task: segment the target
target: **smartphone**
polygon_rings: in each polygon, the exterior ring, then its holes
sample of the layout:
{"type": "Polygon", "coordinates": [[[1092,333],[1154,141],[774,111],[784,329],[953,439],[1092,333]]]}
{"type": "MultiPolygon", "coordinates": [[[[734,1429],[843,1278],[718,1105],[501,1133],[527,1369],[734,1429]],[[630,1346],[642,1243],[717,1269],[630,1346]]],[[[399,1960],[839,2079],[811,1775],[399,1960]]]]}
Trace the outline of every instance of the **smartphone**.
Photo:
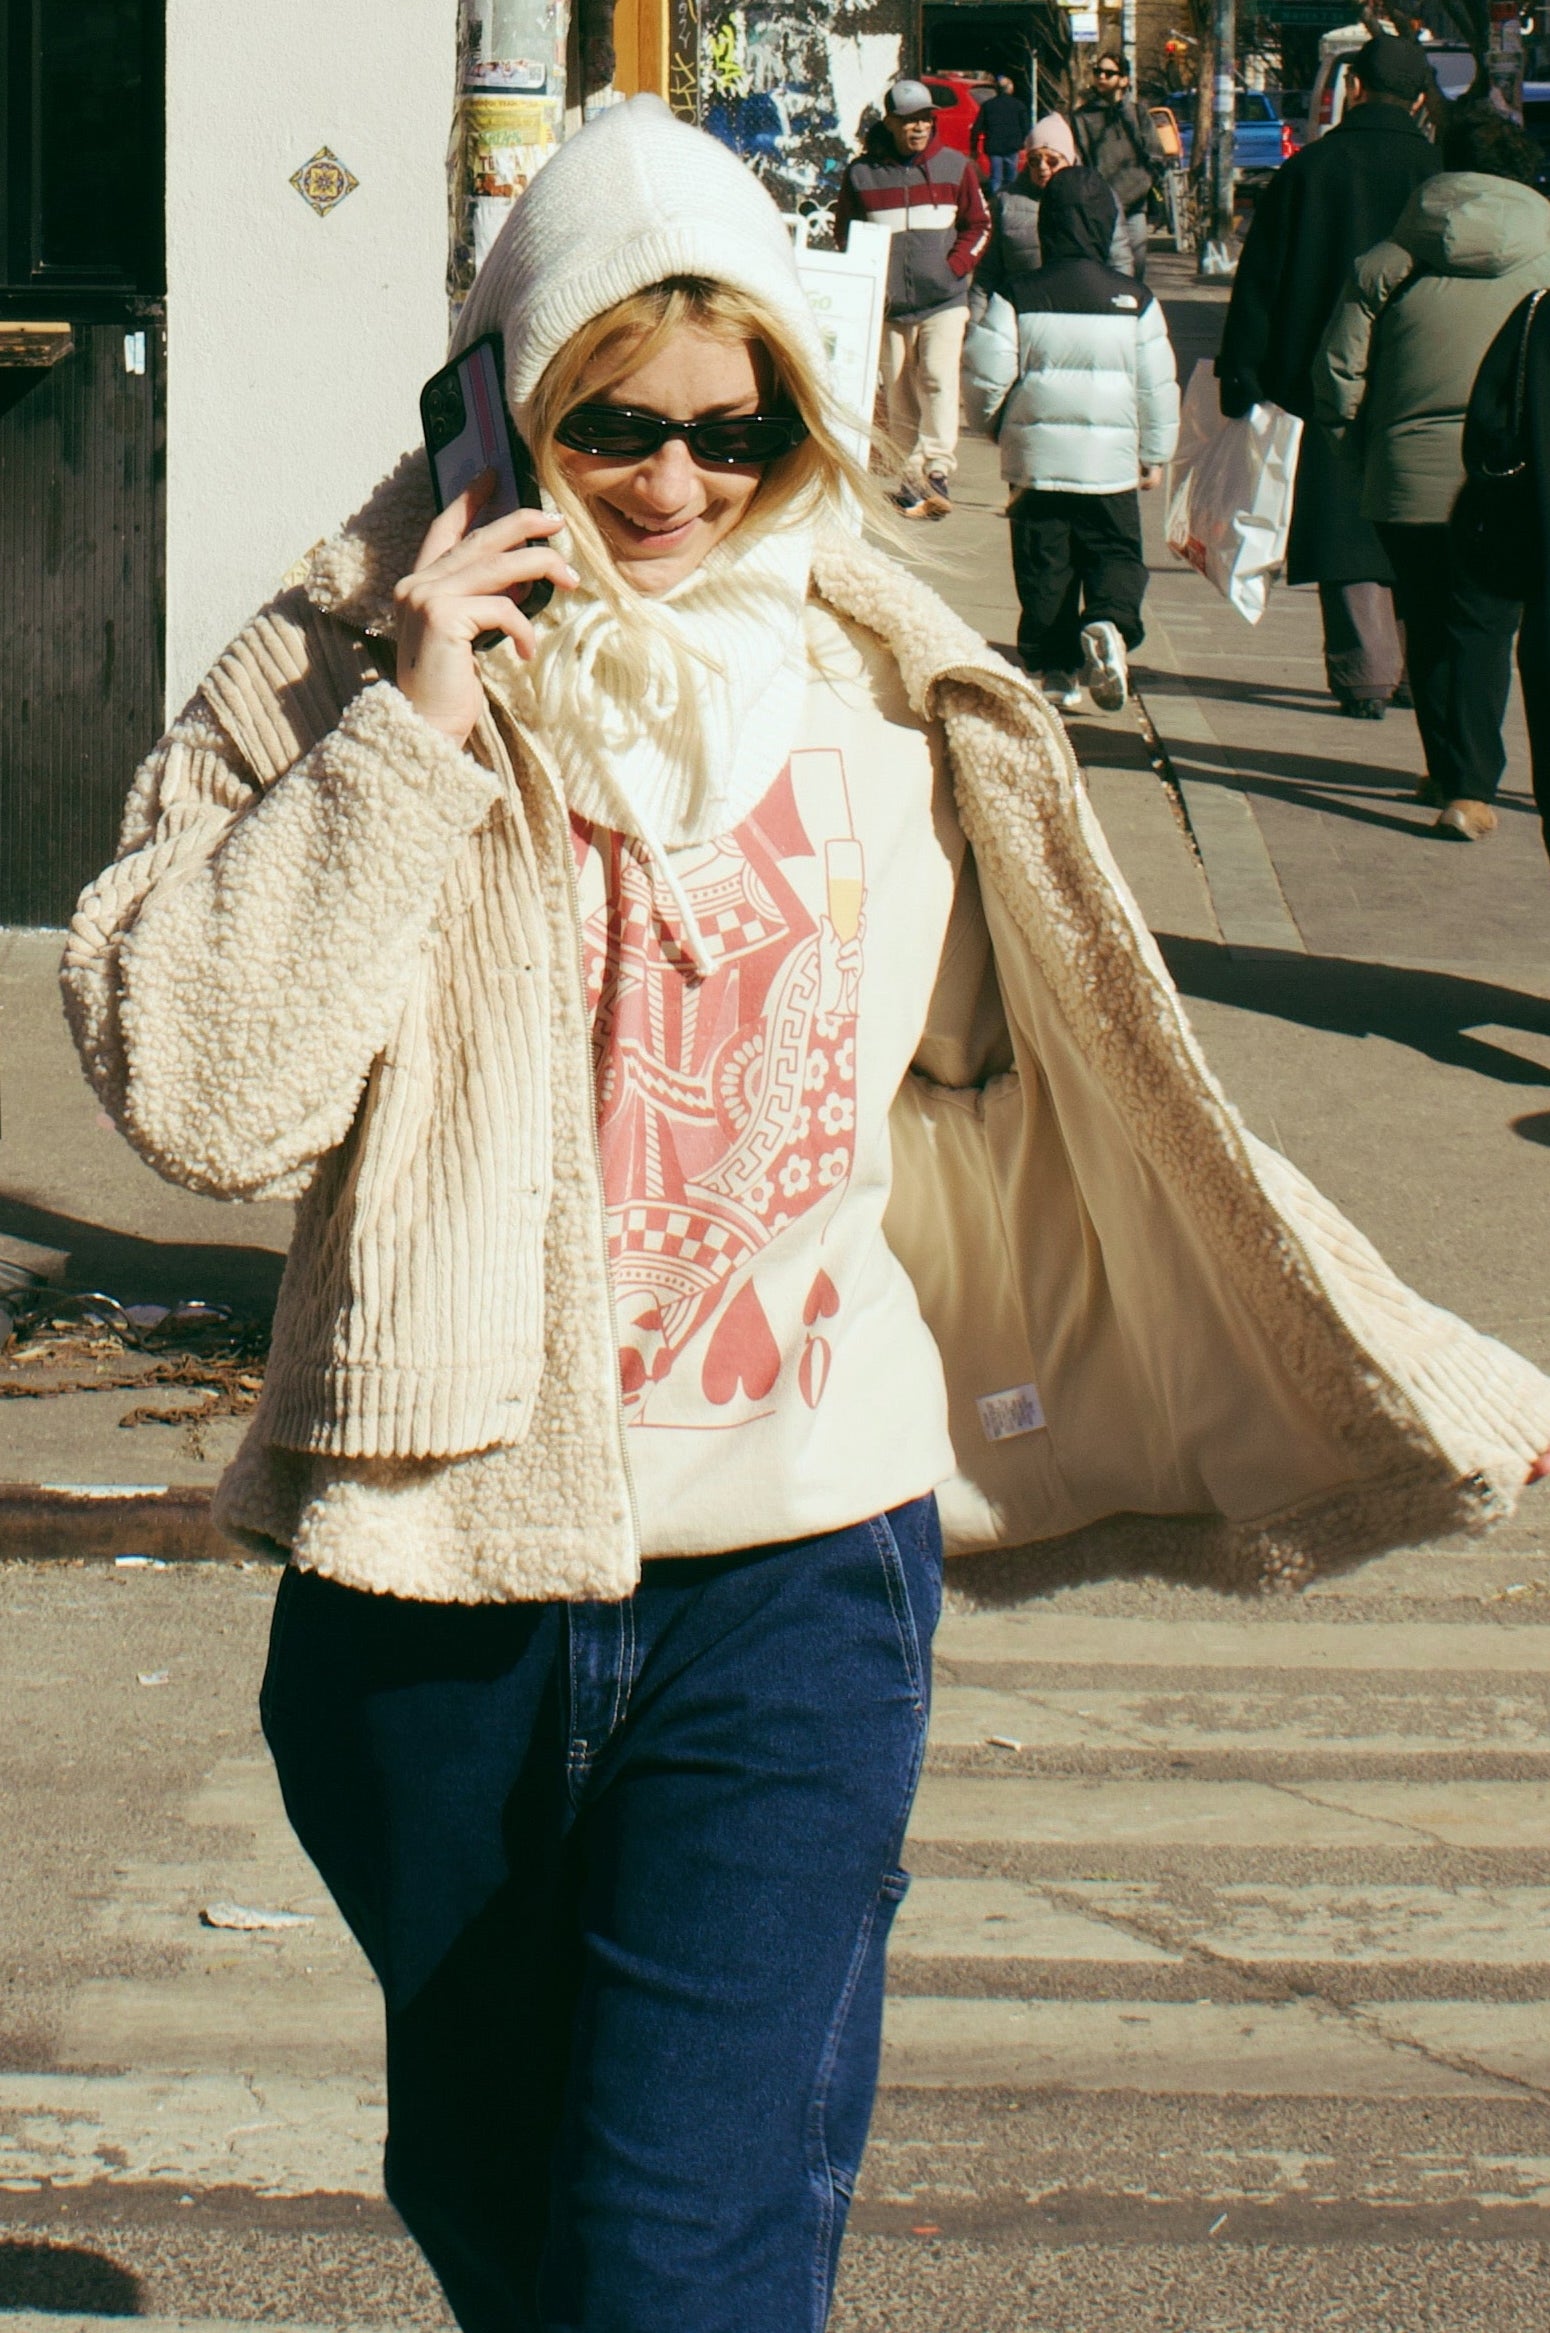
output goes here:
{"type": "MultiPolygon", "coordinates": [[[[512,425],[505,402],[502,336],[492,332],[477,339],[426,383],[420,395],[420,411],[437,511],[443,510],[484,470],[494,470],[497,484],[474,521],[478,526],[522,508],[541,509],[539,486],[531,455],[512,425]]],[[[527,616],[540,612],[552,597],[554,585],[543,576],[512,597],[527,616]]],[[[501,634],[482,635],[477,645],[488,645],[501,634]]]]}

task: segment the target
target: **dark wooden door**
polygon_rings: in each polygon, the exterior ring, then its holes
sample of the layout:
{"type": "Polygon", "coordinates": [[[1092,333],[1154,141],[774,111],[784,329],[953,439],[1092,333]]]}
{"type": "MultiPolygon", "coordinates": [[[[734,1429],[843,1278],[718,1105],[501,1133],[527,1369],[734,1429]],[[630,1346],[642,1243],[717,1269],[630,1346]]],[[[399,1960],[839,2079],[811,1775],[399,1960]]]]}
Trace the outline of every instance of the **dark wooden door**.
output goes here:
{"type": "Polygon", "coordinates": [[[111,857],[129,778],[162,729],[162,329],[154,313],[125,321],[72,323],[73,352],[45,370],[0,370],[0,924],[59,925],[66,922],[82,884],[111,857]]]}
{"type": "Polygon", "coordinates": [[[61,924],[82,885],[110,856],[129,775],[162,727],[162,499],[164,387],[163,0],[0,0],[0,922],[61,924]],[[36,361],[52,325],[54,354],[68,329],[69,352],[52,363],[36,361]]]}

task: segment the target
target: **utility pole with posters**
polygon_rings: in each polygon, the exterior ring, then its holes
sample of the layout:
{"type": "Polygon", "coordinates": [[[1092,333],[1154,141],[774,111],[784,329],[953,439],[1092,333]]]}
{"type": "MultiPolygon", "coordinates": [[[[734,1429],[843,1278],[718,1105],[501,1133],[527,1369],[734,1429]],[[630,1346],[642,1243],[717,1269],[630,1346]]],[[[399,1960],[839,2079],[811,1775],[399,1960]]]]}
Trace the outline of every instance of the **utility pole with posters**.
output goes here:
{"type": "Polygon", "coordinates": [[[1212,15],[1212,93],[1206,209],[1200,243],[1199,273],[1203,276],[1225,276],[1233,273],[1237,259],[1234,237],[1235,201],[1236,68],[1236,0],[1214,0],[1212,15]]]}
{"type": "Polygon", "coordinates": [[[1489,43],[1486,66],[1492,96],[1521,126],[1524,116],[1524,52],[1518,0],[1489,0],[1489,43]]]}

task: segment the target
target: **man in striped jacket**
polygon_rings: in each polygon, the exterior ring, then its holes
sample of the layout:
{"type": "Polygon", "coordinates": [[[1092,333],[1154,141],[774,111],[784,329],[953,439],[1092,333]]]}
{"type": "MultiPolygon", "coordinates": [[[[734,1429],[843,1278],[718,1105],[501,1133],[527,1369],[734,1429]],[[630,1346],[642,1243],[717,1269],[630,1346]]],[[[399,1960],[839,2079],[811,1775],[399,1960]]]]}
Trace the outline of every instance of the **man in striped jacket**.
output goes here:
{"type": "Polygon", "coordinates": [[[959,420],[959,370],[972,272],[989,239],[990,221],[978,174],[968,156],[937,139],[932,92],[921,82],[903,78],[888,90],[883,118],[868,135],[865,152],[846,169],[836,213],[836,235],[843,251],[851,223],[859,219],[881,226],[892,236],[883,355],[889,430],[907,457],[896,499],[906,517],[940,517],[949,514],[959,420]]]}

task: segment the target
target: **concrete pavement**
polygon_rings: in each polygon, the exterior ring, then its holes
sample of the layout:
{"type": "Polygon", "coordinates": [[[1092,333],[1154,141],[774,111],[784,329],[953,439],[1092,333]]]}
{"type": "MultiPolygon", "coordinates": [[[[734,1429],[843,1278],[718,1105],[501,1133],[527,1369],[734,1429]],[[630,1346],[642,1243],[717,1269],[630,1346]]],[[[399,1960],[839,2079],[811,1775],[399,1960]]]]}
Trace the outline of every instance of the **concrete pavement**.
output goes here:
{"type": "MultiPolygon", "coordinates": [[[[1541,1492],[1501,1534],[1402,1552],[1294,1599],[1250,1604],[1151,1579],[1044,1576],[1044,1593],[1020,1612],[952,1611],[940,1631],[932,1744],[908,1856],[918,1879],[896,1926],[882,2094],[842,2274],[835,2333],[1325,2333],[1536,2333],[1550,2317],[1550,1564],[1541,1492]]],[[[380,2196],[381,2090],[375,1995],[358,1954],[286,1829],[252,1711],[274,1581],[268,1566],[82,1564],[61,1524],[52,1562],[0,1567],[0,2318],[438,2325],[441,2304],[380,2196]],[[222,1900],[302,1915],[301,1927],[213,1929],[199,1915],[222,1900]]],[[[1082,715],[1072,725],[1100,818],[1189,998],[1212,1060],[1252,1121],[1327,1187],[1418,1285],[1550,1362],[1550,1310],[1536,1265],[1550,1076],[1550,1008],[1536,921],[1550,905],[1550,867],[1521,808],[1487,846],[1439,845],[1408,796],[1420,763],[1411,719],[1347,725],[1320,701],[1312,595],[1279,592],[1255,632],[1157,548],[1138,717],[1082,715]]],[[[284,1242],[285,1220],[167,1195],[103,1132],[63,1050],[44,979],[49,943],[20,938],[0,960],[32,1051],[5,1053],[0,1228],[73,1241],[130,1294],[262,1292],[284,1242]]],[[[54,1408],[60,1449],[104,1481],[206,1482],[216,1457],[180,1454],[188,1429],[135,1427],[121,1473],[111,1392],[0,1406],[6,1469],[32,1463],[12,1416],[54,1408]]],[[[1015,620],[992,449],[968,446],[957,514],[926,541],[957,560],[945,589],[997,641],[1015,620]]],[[[1221,299],[1173,304],[1180,344],[1208,350],[1221,299]]]]}

